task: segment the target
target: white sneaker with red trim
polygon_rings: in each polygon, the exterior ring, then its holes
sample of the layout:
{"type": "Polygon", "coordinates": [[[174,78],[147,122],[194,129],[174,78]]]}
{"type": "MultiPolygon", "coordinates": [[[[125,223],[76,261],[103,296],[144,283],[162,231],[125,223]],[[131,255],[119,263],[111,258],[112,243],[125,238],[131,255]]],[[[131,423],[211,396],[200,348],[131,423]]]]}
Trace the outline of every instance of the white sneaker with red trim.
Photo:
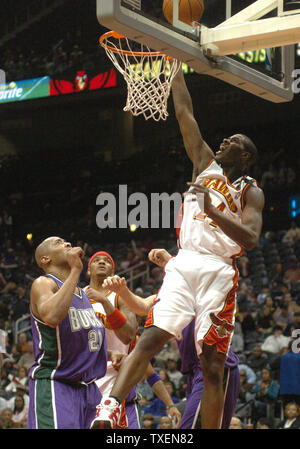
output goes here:
{"type": "Polygon", "coordinates": [[[107,397],[109,398],[102,398],[101,402],[97,407],[95,419],[91,422],[90,429],[114,429],[118,428],[118,426],[120,419],[121,411],[121,407],[117,400],[113,398],[107,397]]]}

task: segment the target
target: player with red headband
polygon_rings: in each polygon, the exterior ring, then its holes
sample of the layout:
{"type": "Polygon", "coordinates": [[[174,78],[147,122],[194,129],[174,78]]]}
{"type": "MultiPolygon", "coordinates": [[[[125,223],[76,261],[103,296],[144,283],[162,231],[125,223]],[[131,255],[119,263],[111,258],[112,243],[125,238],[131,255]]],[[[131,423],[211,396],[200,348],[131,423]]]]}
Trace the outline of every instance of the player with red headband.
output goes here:
{"type": "MultiPolygon", "coordinates": [[[[137,323],[136,316],[126,304],[119,295],[103,287],[103,283],[107,277],[113,276],[115,266],[114,261],[111,255],[104,251],[98,251],[89,260],[87,273],[90,278],[90,285],[84,289],[93,306],[97,316],[101,319],[105,326],[105,332],[108,349],[127,354],[132,350],[136,342],[137,328],[137,323]]],[[[161,398],[168,409],[169,414],[174,417],[179,421],[181,417],[180,413],[174,404],[161,379],[149,363],[145,376],[148,382],[157,396],[161,398]]],[[[134,387],[129,393],[122,405],[120,427],[128,427],[130,429],[136,429],[140,428],[139,412],[136,400],[136,388],[134,387]]],[[[114,383],[117,373],[111,362],[108,362],[106,375],[96,382],[103,396],[108,395],[114,383]]]]}
{"type": "MultiPolygon", "coordinates": [[[[101,320],[105,326],[105,331],[108,347],[112,347],[117,348],[120,353],[128,354],[133,346],[135,342],[137,327],[136,316],[119,297],[116,293],[106,290],[102,285],[106,278],[114,274],[115,264],[111,255],[104,251],[97,251],[89,260],[87,273],[90,278],[90,284],[84,289],[94,309],[96,314],[101,320]]],[[[120,425],[127,428],[126,416],[127,415],[128,425],[132,428],[138,428],[138,414],[136,413],[134,400],[135,398],[135,391],[131,391],[126,399],[127,405],[126,415],[124,406],[122,412],[122,417],[120,425]]],[[[117,374],[111,363],[108,361],[106,375],[96,382],[102,394],[110,388],[117,374]]]]}

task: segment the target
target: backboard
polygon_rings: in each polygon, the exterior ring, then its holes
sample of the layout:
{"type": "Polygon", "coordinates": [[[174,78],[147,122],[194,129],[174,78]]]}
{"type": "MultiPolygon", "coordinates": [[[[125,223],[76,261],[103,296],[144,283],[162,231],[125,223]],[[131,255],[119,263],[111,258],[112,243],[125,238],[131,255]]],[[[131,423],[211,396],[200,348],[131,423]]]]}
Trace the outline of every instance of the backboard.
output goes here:
{"type": "Polygon", "coordinates": [[[163,0],[97,0],[97,16],[100,23],[107,28],[122,34],[135,41],[147,45],[153,50],[160,51],[185,63],[198,73],[212,76],[269,101],[276,102],[284,102],[293,100],[292,81],[292,74],[294,67],[295,43],[300,42],[300,9],[293,10],[293,14],[285,14],[285,4],[292,0],[204,0],[204,13],[198,26],[190,26],[178,20],[178,8],[179,0],[173,0],[173,25],[168,23],[164,17],[162,9],[163,0]]]}

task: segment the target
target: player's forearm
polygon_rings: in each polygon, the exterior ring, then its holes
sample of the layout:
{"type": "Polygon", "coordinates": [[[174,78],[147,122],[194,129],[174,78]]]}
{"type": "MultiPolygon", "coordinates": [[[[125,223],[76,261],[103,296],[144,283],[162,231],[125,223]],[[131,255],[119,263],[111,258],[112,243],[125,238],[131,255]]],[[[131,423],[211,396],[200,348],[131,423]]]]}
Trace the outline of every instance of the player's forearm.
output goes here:
{"type": "Polygon", "coordinates": [[[179,70],[173,81],[172,86],[172,93],[174,104],[175,112],[177,116],[186,111],[193,113],[193,106],[191,97],[186,85],[183,72],[182,70],[179,70]]]}
{"type": "Polygon", "coordinates": [[[259,235],[254,231],[244,224],[240,224],[225,215],[216,208],[214,206],[209,214],[209,218],[212,219],[215,224],[219,226],[222,231],[230,238],[238,244],[247,250],[253,249],[257,244],[259,239],[259,235]]]}
{"type": "Polygon", "coordinates": [[[165,386],[163,381],[162,380],[158,380],[155,384],[153,384],[152,388],[154,392],[164,403],[167,406],[173,405],[173,401],[165,386]]]}
{"type": "Polygon", "coordinates": [[[130,344],[136,336],[136,332],[137,326],[135,317],[133,320],[130,316],[130,318],[127,318],[127,320],[125,324],[120,328],[115,330],[115,333],[120,340],[121,340],[123,344],[130,344]]]}
{"type": "Polygon", "coordinates": [[[120,291],[120,295],[121,297],[127,305],[135,314],[139,316],[143,316],[147,315],[152,305],[151,297],[144,299],[132,293],[126,286],[120,291]]]}
{"type": "Polygon", "coordinates": [[[72,302],[74,293],[78,283],[80,274],[79,269],[72,269],[69,275],[63,284],[61,288],[46,301],[41,304],[38,311],[40,316],[42,320],[50,326],[53,327],[57,326],[66,316],[68,312],[72,302]]]}

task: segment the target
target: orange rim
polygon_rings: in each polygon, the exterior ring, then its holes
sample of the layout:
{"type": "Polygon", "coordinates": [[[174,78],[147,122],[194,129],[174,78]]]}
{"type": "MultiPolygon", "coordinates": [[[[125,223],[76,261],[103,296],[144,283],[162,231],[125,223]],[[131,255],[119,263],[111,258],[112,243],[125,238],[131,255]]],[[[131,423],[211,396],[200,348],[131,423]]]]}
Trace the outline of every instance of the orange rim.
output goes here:
{"type": "Polygon", "coordinates": [[[111,37],[115,38],[116,39],[126,39],[126,37],[118,33],[113,31],[109,31],[100,36],[99,41],[101,46],[115,53],[124,54],[124,55],[145,56],[163,56],[167,58],[168,59],[172,59],[174,58],[168,56],[161,52],[154,52],[133,51],[120,49],[113,47],[106,43],[106,40],[111,37]]]}

